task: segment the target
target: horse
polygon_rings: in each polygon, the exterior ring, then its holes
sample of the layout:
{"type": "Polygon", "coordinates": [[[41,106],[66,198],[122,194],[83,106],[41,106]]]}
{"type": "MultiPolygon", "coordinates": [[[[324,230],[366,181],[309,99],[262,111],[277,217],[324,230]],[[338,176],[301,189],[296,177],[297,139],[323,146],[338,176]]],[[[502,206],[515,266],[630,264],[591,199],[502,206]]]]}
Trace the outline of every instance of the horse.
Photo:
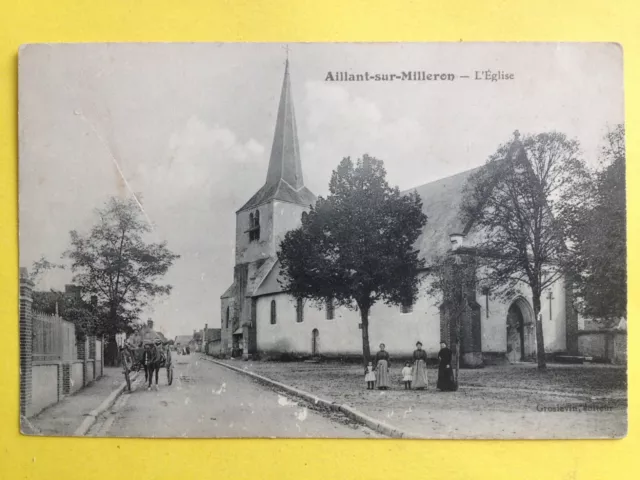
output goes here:
{"type": "Polygon", "coordinates": [[[151,344],[147,344],[144,348],[142,363],[145,371],[145,384],[148,380],[148,390],[150,390],[152,386],[153,375],[155,371],[155,384],[157,390],[158,388],[158,377],[160,368],[165,366],[166,362],[166,358],[164,352],[160,349],[158,345],[151,344]]]}

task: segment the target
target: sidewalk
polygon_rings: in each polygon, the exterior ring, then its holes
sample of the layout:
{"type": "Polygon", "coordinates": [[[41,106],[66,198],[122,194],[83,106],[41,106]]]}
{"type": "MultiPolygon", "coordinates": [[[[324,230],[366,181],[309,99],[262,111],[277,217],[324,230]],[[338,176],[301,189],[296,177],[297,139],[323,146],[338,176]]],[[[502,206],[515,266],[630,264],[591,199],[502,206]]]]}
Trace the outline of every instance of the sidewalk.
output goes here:
{"type": "Polygon", "coordinates": [[[99,406],[110,394],[122,384],[124,380],[121,367],[105,367],[103,376],[92,384],[72,395],[66,397],[60,402],[46,409],[28,420],[35,431],[31,432],[24,428],[23,432],[39,435],[71,436],[82,423],[88,414],[99,406]]]}

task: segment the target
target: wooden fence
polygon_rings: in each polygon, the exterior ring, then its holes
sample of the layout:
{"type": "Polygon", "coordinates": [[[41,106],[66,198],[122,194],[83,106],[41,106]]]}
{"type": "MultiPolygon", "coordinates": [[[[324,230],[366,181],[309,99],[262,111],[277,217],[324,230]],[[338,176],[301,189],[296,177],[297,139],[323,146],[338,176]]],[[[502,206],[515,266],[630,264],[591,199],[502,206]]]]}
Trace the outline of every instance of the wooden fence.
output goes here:
{"type": "Polygon", "coordinates": [[[51,361],[73,361],[77,359],[77,352],[75,330],[74,324],[64,320],[58,316],[34,312],[33,319],[33,345],[32,354],[34,362],[51,361]]]}

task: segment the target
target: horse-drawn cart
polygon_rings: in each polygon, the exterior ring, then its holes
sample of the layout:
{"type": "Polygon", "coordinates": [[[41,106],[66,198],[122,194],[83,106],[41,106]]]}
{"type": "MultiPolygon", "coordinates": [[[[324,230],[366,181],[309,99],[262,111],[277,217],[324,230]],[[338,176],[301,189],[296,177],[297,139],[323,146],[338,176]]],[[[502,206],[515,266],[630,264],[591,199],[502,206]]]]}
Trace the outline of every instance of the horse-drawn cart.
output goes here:
{"type": "Polygon", "coordinates": [[[136,345],[129,338],[120,348],[120,354],[123,371],[127,386],[128,391],[131,391],[131,373],[143,370],[145,373],[145,381],[149,381],[149,388],[151,388],[153,374],[155,371],[156,381],[156,387],[158,382],[158,370],[161,368],[166,368],[168,385],[171,385],[173,380],[173,368],[170,349],[158,338],[153,341],[146,339],[136,345]]]}

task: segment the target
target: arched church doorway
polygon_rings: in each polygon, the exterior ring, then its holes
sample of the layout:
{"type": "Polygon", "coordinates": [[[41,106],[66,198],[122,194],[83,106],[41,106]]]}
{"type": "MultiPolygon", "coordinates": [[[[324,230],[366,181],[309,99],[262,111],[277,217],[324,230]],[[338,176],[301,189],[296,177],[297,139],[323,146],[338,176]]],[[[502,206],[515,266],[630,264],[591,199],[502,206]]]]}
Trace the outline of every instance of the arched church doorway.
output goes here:
{"type": "Polygon", "coordinates": [[[507,326],[506,343],[507,359],[512,363],[526,361],[532,358],[535,353],[534,322],[534,314],[529,302],[525,299],[519,296],[511,305],[508,310],[507,317],[507,326]]]}
{"type": "Polygon", "coordinates": [[[319,330],[314,328],[312,331],[312,355],[317,356],[315,355],[319,355],[319,330]]]}

